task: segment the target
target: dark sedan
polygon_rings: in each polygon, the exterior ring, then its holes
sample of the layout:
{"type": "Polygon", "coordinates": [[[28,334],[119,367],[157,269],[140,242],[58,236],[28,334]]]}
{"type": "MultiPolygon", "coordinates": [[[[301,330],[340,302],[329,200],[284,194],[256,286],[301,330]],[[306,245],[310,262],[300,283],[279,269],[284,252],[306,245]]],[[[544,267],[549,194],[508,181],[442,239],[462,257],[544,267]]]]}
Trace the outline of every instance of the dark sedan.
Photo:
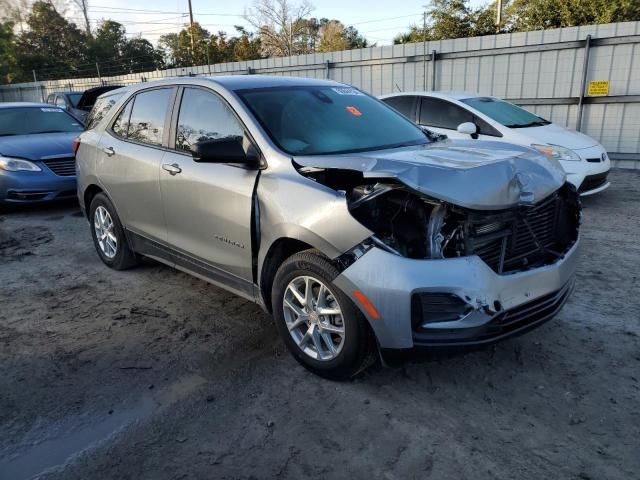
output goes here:
{"type": "Polygon", "coordinates": [[[61,108],[47,104],[33,103],[0,103],[0,204],[41,202],[76,197],[76,174],[73,141],[84,129],[81,122],[61,108]]]}

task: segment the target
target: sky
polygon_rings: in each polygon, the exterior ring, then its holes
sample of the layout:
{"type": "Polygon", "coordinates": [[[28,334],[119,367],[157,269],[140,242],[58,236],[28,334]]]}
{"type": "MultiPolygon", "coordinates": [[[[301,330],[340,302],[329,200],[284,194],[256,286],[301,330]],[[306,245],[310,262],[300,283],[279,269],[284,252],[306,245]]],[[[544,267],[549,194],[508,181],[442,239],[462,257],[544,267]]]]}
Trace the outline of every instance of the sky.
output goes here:
{"type": "MultiPolygon", "coordinates": [[[[408,30],[409,25],[422,25],[422,11],[427,0],[310,0],[314,8],[311,15],[318,18],[339,19],[344,25],[353,25],[371,44],[388,45],[393,43],[393,38],[397,33],[408,30]]],[[[89,14],[93,27],[102,19],[110,18],[123,24],[129,36],[142,36],[155,44],[163,33],[178,32],[188,20],[188,0],[89,0],[89,14]]],[[[242,15],[253,0],[218,1],[192,0],[194,19],[211,32],[224,31],[230,33],[235,33],[234,25],[241,25],[252,30],[242,15]]],[[[73,21],[81,25],[81,16],[70,10],[67,16],[73,21]]],[[[480,0],[471,0],[470,4],[475,7],[487,3],[480,0]]]]}

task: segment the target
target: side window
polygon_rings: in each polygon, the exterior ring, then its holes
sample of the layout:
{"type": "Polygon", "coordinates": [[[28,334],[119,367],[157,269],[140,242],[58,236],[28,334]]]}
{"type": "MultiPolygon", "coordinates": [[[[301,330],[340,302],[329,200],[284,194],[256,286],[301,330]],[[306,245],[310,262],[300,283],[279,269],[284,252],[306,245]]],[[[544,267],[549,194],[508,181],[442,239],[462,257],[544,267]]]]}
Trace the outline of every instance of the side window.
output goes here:
{"type": "Polygon", "coordinates": [[[417,96],[398,96],[384,99],[383,100],[386,104],[390,106],[402,114],[406,117],[415,122],[416,118],[417,96]]]}
{"type": "Polygon", "coordinates": [[[66,103],[64,97],[60,96],[57,96],[55,101],[55,105],[62,107],[66,107],[66,103]]]}
{"type": "Polygon", "coordinates": [[[473,122],[474,118],[472,113],[450,102],[436,98],[424,97],[421,99],[420,118],[419,124],[423,125],[448,129],[455,130],[461,123],[468,122],[473,122]]]}
{"type": "Polygon", "coordinates": [[[128,130],[130,117],[133,104],[135,100],[131,99],[117,117],[112,127],[112,131],[118,136],[125,138],[127,137],[128,130]]]}
{"type": "Polygon", "coordinates": [[[50,104],[54,104],[55,96],[55,94],[49,94],[47,98],[47,99],[46,103],[50,104]]]}
{"type": "Polygon", "coordinates": [[[86,121],[86,128],[89,129],[95,128],[111,109],[116,102],[122,97],[122,94],[116,94],[110,96],[99,98],[96,102],[94,106],[88,115],[86,121]]]}
{"type": "Polygon", "coordinates": [[[191,151],[194,145],[202,141],[243,136],[244,131],[242,126],[226,103],[215,94],[200,89],[186,88],[183,94],[180,107],[176,136],[176,150],[191,151]]]}
{"type": "Polygon", "coordinates": [[[172,95],[172,88],[164,88],[145,91],[137,94],[134,99],[127,132],[127,138],[144,143],[152,145],[161,145],[163,137],[166,113],[168,105],[172,95]]]}
{"type": "Polygon", "coordinates": [[[497,130],[489,124],[483,120],[477,117],[475,117],[474,121],[479,129],[479,133],[483,135],[493,136],[498,137],[504,136],[497,130]]]}

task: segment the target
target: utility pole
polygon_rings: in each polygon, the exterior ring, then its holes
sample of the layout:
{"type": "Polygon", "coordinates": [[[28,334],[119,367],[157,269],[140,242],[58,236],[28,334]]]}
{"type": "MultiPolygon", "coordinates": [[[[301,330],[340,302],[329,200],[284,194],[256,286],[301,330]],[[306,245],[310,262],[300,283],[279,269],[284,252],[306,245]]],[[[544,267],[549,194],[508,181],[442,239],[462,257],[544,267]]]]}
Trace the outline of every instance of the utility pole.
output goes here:
{"type": "Polygon", "coordinates": [[[426,23],[427,13],[426,10],[423,14],[423,67],[424,85],[423,90],[426,91],[427,89],[427,64],[426,41],[426,23]]]}
{"type": "Polygon", "coordinates": [[[191,0],[188,0],[189,15],[190,21],[190,38],[191,48],[192,64],[195,63],[195,55],[194,40],[193,23],[194,23],[193,19],[193,15],[192,4],[191,0]]]}
{"type": "Polygon", "coordinates": [[[496,33],[500,33],[501,29],[502,17],[502,0],[497,0],[496,5],[497,12],[496,17],[496,33]]]}

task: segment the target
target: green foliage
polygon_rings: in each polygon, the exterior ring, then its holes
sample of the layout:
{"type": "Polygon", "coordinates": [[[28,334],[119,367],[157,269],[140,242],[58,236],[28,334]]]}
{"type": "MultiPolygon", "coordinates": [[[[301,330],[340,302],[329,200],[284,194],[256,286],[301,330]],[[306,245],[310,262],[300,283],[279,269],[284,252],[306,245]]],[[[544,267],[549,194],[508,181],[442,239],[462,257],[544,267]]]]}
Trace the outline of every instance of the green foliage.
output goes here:
{"type": "Polygon", "coordinates": [[[87,62],[87,36],[74,23],[70,23],[56,11],[52,4],[42,1],[38,1],[33,4],[31,13],[26,20],[27,28],[18,38],[16,45],[16,60],[22,72],[21,76],[27,79],[31,77],[32,70],[59,70],[61,74],[67,72],[69,76],[74,76],[78,70],[78,66],[87,62]]]}
{"type": "Polygon", "coordinates": [[[14,78],[16,74],[15,43],[15,36],[13,33],[14,24],[10,21],[0,21],[0,81],[4,83],[10,83],[14,78]]]}
{"type": "MultiPolygon", "coordinates": [[[[515,32],[575,26],[640,20],[640,0],[504,0],[503,5],[503,12],[500,32],[515,32]]],[[[432,0],[427,9],[428,22],[426,30],[419,26],[410,26],[409,31],[397,35],[394,39],[394,43],[406,43],[486,35],[496,33],[496,17],[497,9],[495,1],[476,9],[469,8],[469,0],[432,0]]]]}
{"type": "Polygon", "coordinates": [[[167,34],[160,37],[158,44],[166,63],[169,68],[220,63],[226,62],[251,60],[261,58],[260,51],[260,41],[242,27],[236,26],[236,31],[239,35],[228,37],[224,31],[212,34],[202,27],[195,21],[193,27],[186,27],[178,33],[167,34]],[[193,52],[191,46],[191,35],[193,35],[193,52]]]}

